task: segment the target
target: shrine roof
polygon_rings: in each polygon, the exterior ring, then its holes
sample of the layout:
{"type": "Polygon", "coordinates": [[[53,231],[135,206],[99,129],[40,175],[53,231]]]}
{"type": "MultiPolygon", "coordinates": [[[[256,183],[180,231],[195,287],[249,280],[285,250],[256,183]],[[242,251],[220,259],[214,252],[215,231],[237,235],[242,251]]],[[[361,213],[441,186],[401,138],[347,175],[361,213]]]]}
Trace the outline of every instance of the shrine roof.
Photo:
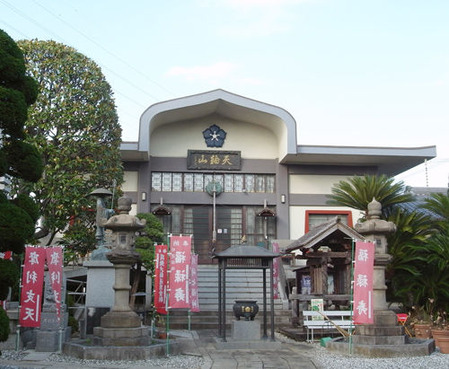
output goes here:
{"type": "Polygon", "coordinates": [[[304,235],[292,243],[286,248],[285,252],[289,253],[293,251],[306,248],[310,248],[314,246],[327,237],[337,232],[348,238],[362,240],[363,236],[347,225],[341,222],[341,218],[338,216],[326,223],[321,224],[314,228],[304,235]]]}

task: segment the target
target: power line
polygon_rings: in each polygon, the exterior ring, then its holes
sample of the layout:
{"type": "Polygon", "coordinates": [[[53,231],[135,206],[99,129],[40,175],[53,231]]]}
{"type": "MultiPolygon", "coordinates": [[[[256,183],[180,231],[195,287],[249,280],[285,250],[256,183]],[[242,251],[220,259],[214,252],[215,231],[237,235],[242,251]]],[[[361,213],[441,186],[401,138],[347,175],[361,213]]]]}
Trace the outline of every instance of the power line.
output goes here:
{"type": "MultiPolygon", "coordinates": [[[[41,4],[40,4],[35,0],[33,2],[43,9],[48,13],[63,23],[68,27],[76,32],[92,43],[97,46],[110,55],[114,58],[118,60],[132,70],[149,80],[150,82],[174,96],[175,94],[160,84],[153,80],[145,74],[114,53],[105,48],[103,45],[97,42],[87,35],[66,21],[61,17],[57,15],[47,8],[41,4]]],[[[149,94],[147,94],[156,100],[161,100],[149,94]]]]}
{"type": "MultiPolygon", "coordinates": [[[[86,35],[40,4],[35,1],[33,2],[48,13],[70,28],[78,33],[92,43],[106,52],[110,55],[145,77],[157,86],[158,84],[116,55],[105,48],[100,44],[86,35]]],[[[5,5],[20,16],[60,41],[68,44],[68,42],[63,39],[58,35],[28,15],[5,0],[0,0],[1,3],[5,5]]],[[[103,69],[106,70],[132,87],[142,93],[146,95],[155,101],[159,101],[161,99],[151,94],[120,74],[116,72],[102,63],[95,62],[103,69]]],[[[117,95],[121,95],[138,106],[145,108],[142,104],[136,101],[122,92],[116,91],[117,95]]],[[[24,36],[26,38],[31,38],[20,31],[3,21],[7,26],[24,36]]],[[[163,87],[159,86],[167,91],[169,91],[163,87]]]]}
{"type": "Polygon", "coordinates": [[[42,25],[38,22],[32,18],[30,17],[25,13],[11,4],[4,0],[0,0],[1,4],[2,3],[11,9],[15,13],[29,21],[29,22],[42,29],[53,36],[57,39],[62,40],[59,36],[49,29],[42,25]]]}

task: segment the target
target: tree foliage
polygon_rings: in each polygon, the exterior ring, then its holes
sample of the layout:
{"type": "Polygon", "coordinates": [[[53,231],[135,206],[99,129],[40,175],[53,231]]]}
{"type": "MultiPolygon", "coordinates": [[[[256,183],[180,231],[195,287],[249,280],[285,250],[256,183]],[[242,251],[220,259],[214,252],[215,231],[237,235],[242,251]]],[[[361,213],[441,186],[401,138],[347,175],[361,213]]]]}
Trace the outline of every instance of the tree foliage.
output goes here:
{"type": "Polygon", "coordinates": [[[449,191],[445,193],[431,193],[430,197],[426,198],[424,203],[423,208],[431,212],[433,219],[435,223],[436,229],[443,232],[449,230],[449,191]]]}
{"type": "Polygon", "coordinates": [[[436,310],[445,311],[449,310],[449,267],[447,263],[449,256],[449,194],[433,193],[424,203],[423,207],[427,212],[420,209],[411,212],[401,205],[413,200],[413,196],[401,182],[395,183],[393,178],[388,178],[384,176],[353,177],[347,181],[341,181],[333,188],[330,203],[367,211],[367,205],[374,197],[383,205],[383,218],[396,224],[397,228],[396,232],[388,236],[388,252],[392,255],[392,259],[387,268],[388,297],[390,301],[400,302],[407,308],[425,306],[431,298],[436,310]]]}
{"type": "Polygon", "coordinates": [[[148,273],[152,273],[154,270],[154,245],[164,242],[164,237],[163,226],[159,219],[153,213],[137,213],[137,218],[146,220],[146,224],[144,228],[140,233],[140,234],[135,240],[135,249],[140,255],[140,260],[136,265],[134,274],[135,276],[132,287],[130,304],[133,305],[135,301],[134,295],[138,288],[140,281],[142,278],[142,265],[148,273]]]}
{"type": "MultiPolygon", "coordinates": [[[[24,128],[27,118],[27,109],[37,98],[37,83],[30,77],[25,75],[26,69],[22,52],[15,42],[4,31],[0,30],[0,176],[7,175],[10,180],[18,179],[24,181],[37,181],[42,173],[42,163],[40,155],[35,146],[25,142],[26,136],[24,128]]],[[[26,191],[12,199],[4,190],[0,190],[0,252],[13,251],[16,255],[22,253],[26,242],[31,242],[34,232],[35,223],[39,216],[36,204],[26,191]]],[[[0,260],[0,300],[6,299],[10,287],[18,285],[19,271],[17,264],[10,260],[0,260]]],[[[9,319],[4,311],[0,306],[0,341],[5,341],[9,333],[9,319]]]]}
{"type": "Polygon", "coordinates": [[[81,260],[91,251],[95,249],[97,242],[95,236],[95,209],[92,209],[92,211],[88,211],[81,213],[77,217],[73,217],[70,222],[68,227],[64,233],[63,237],[59,242],[60,245],[64,246],[64,261],[65,265],[72,264],[76,265],[81,260]]]}
{"type": "Polygon", "coordinates": [[[155,215],[151,213],[140,213],[136,215],[140,219],[145,219],[146,223],[145,228],[140,232],[140,236],[136,237],[135,244],[136,251],[138,251],[141,255],[143,265],[148,271],[152,271],[154,268],[154,245],[164,242],[164,237],[163,226],[159,219],[155,215]]]}
{"type": "MultiPolygon", "coordinates": [[[[39,97],[29,111],[29,118],[26,124],[26,131],[30,137],[27,141],[37,146],[41,150],[44,162],[44,173],[42,179],[29,188],[36,194],[43,220],[43,226],[37,237],[49,236],[47,243],[51,243],[56,233],[64,230],[71,218],[79,216],[89,208],[93,201],[85,196],[97,187],[111,188],[114,182],[118,187],[123,182],[123,174],[119,152],[121,133],[111,88],[97,64],[71,47],[52,41],[27,40],[17,42],[24,54],[28,73],[37,80],[40,91],[39,97]]],[[[23,188],[23,184],[16,184],[15,188],[19,191],[23,188]]]]}
{"type": "Polygon", "coordinates": [[[338,182],[332,189],[332,193],[329,197],[328,204],[331,205],[346,206],[366,212],[369,204],[374,198],[382,204],[382,210],[384,218],[387,218],[395,205],[413,201],[413,195],[407,189],[403,182],[395,182],[394,178],[391,178],[384,175],[377,176],[375,175],[368,175],[366,176],[358,176],[352,177],[345,181],[338,182]]]}

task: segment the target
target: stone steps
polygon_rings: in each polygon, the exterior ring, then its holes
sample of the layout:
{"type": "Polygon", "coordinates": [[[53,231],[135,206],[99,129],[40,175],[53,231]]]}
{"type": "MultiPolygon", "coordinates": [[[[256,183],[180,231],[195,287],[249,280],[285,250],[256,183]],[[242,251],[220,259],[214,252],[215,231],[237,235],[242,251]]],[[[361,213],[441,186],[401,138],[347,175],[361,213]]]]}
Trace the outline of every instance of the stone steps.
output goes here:
{"type": "MultiPolygon", "coordinates": [[[[262,322],[263,318],[263,279],[261,270],[249,270],[231,269],[226,271],[226,317],[227,327],[235,319],[232,310],[235,300],[256,300],[259,306],[259,312],[255,318],[262,322]]],[[[191,313],[190,320],[192,329],[216,329],[218,326],[218,273],[217,266],[213,265],[200,265],[198,271],[199,302],[201,311],[198,313],[191,313]]],[[[170,312],[169,323],[171,329],[185,329],[188,325],[188,312],[185,310],[173,310],[170,312]]],[[[274,299],[275,325],[289,325],[291,320],[291,312],[283,308],[284,304],[282,300],[274,299]]],[[[267,285],[267,313],[268,324],[270,324],[270,299],[269,288],[267,285]]],[[[269,283],[269,279],[267,275],[267,284],[269,283]]]]}

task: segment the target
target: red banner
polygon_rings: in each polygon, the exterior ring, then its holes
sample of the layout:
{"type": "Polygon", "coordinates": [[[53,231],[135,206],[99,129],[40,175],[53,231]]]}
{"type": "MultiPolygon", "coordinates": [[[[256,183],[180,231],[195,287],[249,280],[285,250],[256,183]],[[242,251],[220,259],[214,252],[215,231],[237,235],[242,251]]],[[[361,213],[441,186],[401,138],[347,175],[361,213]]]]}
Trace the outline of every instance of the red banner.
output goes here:
{"type": "Polygon", "coordinates": [[[200,310],[199,304],[198,287],[198,256],[197,254],[193,254],[191,255],[190,278],[190,294],[191,308],[191,312],[199,312],[200,310]]]}
{"type": "Polygon", "coordinates": [[[353,318],[355,324],[374,324],[373,307],[373,282],[374,260],[374,244],[369,242],[356,242],[355,257],[354,280],[354,309],[353,318]]]}
{"type": "Polygon", "coordinates": [[[154,304],[157,312],[163,314],[167,314],[166,308],[167,288],[167,274],[168,254],[168,249],[167,245],[155,245],[155,268],[154,291],[154,304]]]}
{"type": "MultiPolygon", "coordinates": [[[[279,258],[274,258],[273,261],[273,299],[280,299],[278,286],[279,282],[279,258]]],[[[273,242],[272,245],[272,249],[273,253],[279,253],[280,247],[279,249],[279,245],[277,242],[273,242]]]]}
{"type": "Polygon", "coordinates": [[[51,288],[53,292],[55,301],[58,320],[60,319],[61,300],[61,296],[63,279],[63,253],[61,247],[50,247],[46,249],[47,266],[48,265],[49,280],[51,284],[51,288]]]}
{"type": "Polygon", "coordinates": [[[12,252],[11,251],[7,251],[5,252],[0,252],[0,259],[10,260],[9,259],[11,258],[12,254],[12,252]]]}
{"type": "Polygon", "coordinates": [[[45,257],[45,249],[36,247],[27,246],[25,249],[25,257],[22,278],[21,303],[19,322],[22,327],[40,327],[40,316],[44,275],[45,257]]]}
{"type": "Polygon", "coordinates": [[[170,268],[169,283],[170,287],[169,294],[169,308],[175,309],[177,308],[181,309],[190,308],[190,303],[189,280],[190,272],[189,272],[191,260],[191,236],[171,236],[170,243],[170,268]]]}

